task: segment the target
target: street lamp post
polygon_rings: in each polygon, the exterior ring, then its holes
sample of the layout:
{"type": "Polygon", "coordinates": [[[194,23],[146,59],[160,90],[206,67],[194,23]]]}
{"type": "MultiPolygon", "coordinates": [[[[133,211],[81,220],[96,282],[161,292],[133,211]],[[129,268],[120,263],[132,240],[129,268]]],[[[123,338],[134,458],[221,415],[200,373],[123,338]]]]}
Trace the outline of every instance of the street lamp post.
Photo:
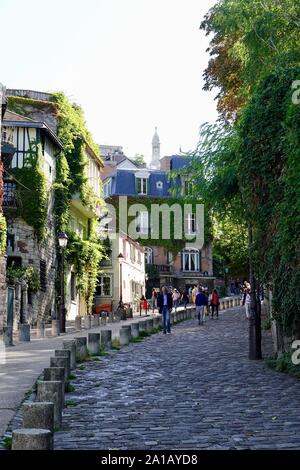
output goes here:
{"type": "Polygon", "coordinates": [[[124,307],[122,293],[122,285],[123,281],[122,276],[122,261],[124,258],[123,254],[121,252],[118,256],[118,258],[120,262],[120,281],[119,290],[120,288],[119,297],[119,304],[117,309],[120,313],[121,315],[121,319],[127,320],[126,319],[126,311],[124,307]]]}
{"type": "Polygon", "coordinates": [[[60,332],[65,333],[66,331],[66,316],[65,297],[65,293],[64,270],[64,255],[65,249],[67,245],[68,240],[68,236],[64,232],[60,232],[59,234],[58,232],[58,240],[59,246],[61,250],[61,271],[60,275],[61,275],[60,281],[61,281],[60,303],[59,312],[60,328],[60,332]]]}

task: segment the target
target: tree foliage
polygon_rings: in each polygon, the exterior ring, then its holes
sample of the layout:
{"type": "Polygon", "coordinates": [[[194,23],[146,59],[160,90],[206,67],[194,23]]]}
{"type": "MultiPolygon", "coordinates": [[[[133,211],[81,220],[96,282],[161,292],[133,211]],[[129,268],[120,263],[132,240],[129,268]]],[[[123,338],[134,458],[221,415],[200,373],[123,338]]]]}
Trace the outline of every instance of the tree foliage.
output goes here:
{"type": "Polygon", "coordinates": [[[250,98],[257,84],[278,66],[293,66],[299,62],[300,52],[300,37],[299,33],[300,21],[300,3],[294,0],[220,0],[207,14],[202,22],[201,27],[208,35],[212,34],[209,50],[211,58],[204,74],[205,85],[203,89],[210,90],[216,87],[219,89],[217,97],[219,113],[225,118],[235,118],[250,98]]]}

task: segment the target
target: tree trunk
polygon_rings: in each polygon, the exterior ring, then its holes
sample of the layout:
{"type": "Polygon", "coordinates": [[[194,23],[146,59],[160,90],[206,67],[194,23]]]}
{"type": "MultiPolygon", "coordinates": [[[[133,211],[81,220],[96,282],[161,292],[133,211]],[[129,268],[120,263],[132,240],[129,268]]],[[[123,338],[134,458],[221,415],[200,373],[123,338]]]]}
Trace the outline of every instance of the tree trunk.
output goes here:
{"type": "Polygon", "coordinates": [[[260,309],[258,305],[260,301],[258,303],[257,295],[256,280],[254,275],[253,260],[253,240],[252,227],[250,223],[248,226],[248,233],[249,255],[249,277],[251,288],[251,309],[249,323],[249,360],[257,360],[262,359],[261,346],[261,326],[260,309]]]}

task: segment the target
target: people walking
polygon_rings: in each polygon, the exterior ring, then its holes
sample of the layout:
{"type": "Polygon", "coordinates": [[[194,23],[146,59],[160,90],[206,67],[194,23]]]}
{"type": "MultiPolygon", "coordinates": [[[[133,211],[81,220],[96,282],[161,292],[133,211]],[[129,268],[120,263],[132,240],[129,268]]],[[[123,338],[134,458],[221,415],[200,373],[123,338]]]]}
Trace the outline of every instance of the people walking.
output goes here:
{"type": "Polygon", "coordinates": [[[187,290],[184,290],[181,296],[181,300],[183,303],[185,308],[186,308],[188,303],[189,303],[189,297],[187,292],[185,291],[187,290]]]}
{"type": "Polygon", "coordinates": [[[219,295],[216,289],[213,289],[213,291],[211,297],[211,314],[212,318],[214,317],[214,313],[216,313],[216,317],[218,320],[218,317],[220,301],[219,295]]]}
{"type": "Polygon", "coordinates": [[[171,293],[169,293],[167,288],[163,287],[161,292],[158,297],[157,301],[159,312],[162,316],[162,324],[163,334],[169,333],[170,335],[171,331],[171,327],[170,314],[173,306],[173,302],[171,293]]]}
{"type": "Polygon", "coordinates": [[[157,306],[157,293],[154,287],[153,289],[152,287],[151,296],[152,310],[154,314],[154,311],[157,306]]]}
{"type": "Polygon", "coordinates": [[[203,325],[204,321],[203,320],[204,311],[204,307],[207,303],[207,299],[205,295],[203,290],[197,294],[196,297],[195,301],[196,307],[196,311],[198,318],[199,325],[203,325]]]}
{"type": "Polygon", "coordinates": [[[173,305],[175,309],[175,311],[176,311],[179,304],[180,296],[180,295],[179,291],[175,288],[174,287],[172,295],[173,305]]]}
{"type": "Polygon", "coordinates": [[[244,290],[242,305],[245,305],[246,318],[249,319],[251,315],[251,291],[250,284],[248,283],[245,285],[247,286],[244,290]]]}
{"type": "Polygon", "coordinates": [[[196,297],[198,292],[197,289],[197,288],[195,285],[192,290],[192,303],[195,304],[196,297]]]}

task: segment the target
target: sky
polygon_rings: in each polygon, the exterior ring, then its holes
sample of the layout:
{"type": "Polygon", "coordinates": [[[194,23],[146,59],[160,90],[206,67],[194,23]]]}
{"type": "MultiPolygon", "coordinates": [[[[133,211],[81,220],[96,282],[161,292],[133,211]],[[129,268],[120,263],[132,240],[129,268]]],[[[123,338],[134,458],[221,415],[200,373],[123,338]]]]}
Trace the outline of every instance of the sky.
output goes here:
{"type": "Polygon", "coordinates": [[[161,143],[161,156],[178,153],[180,146],[183,151],[193,150],[197,146],[199,126],[204,122],[212,122],[217,118],[215,92],[202,91],[203,83],[202,75],[209,59],[207,52],[208,39],[199,26],[204,15],[218,0],[8,0],[0,0],[0,21],[2,49],[0,65],[0,80],[6,87],[44,91],[62,91],[73,101],[82,106],[88,126],[98,144],[122,145],[128,158],[140,153],[150,162],[152,150],[151,143],[156,125],[161,143]]]}

